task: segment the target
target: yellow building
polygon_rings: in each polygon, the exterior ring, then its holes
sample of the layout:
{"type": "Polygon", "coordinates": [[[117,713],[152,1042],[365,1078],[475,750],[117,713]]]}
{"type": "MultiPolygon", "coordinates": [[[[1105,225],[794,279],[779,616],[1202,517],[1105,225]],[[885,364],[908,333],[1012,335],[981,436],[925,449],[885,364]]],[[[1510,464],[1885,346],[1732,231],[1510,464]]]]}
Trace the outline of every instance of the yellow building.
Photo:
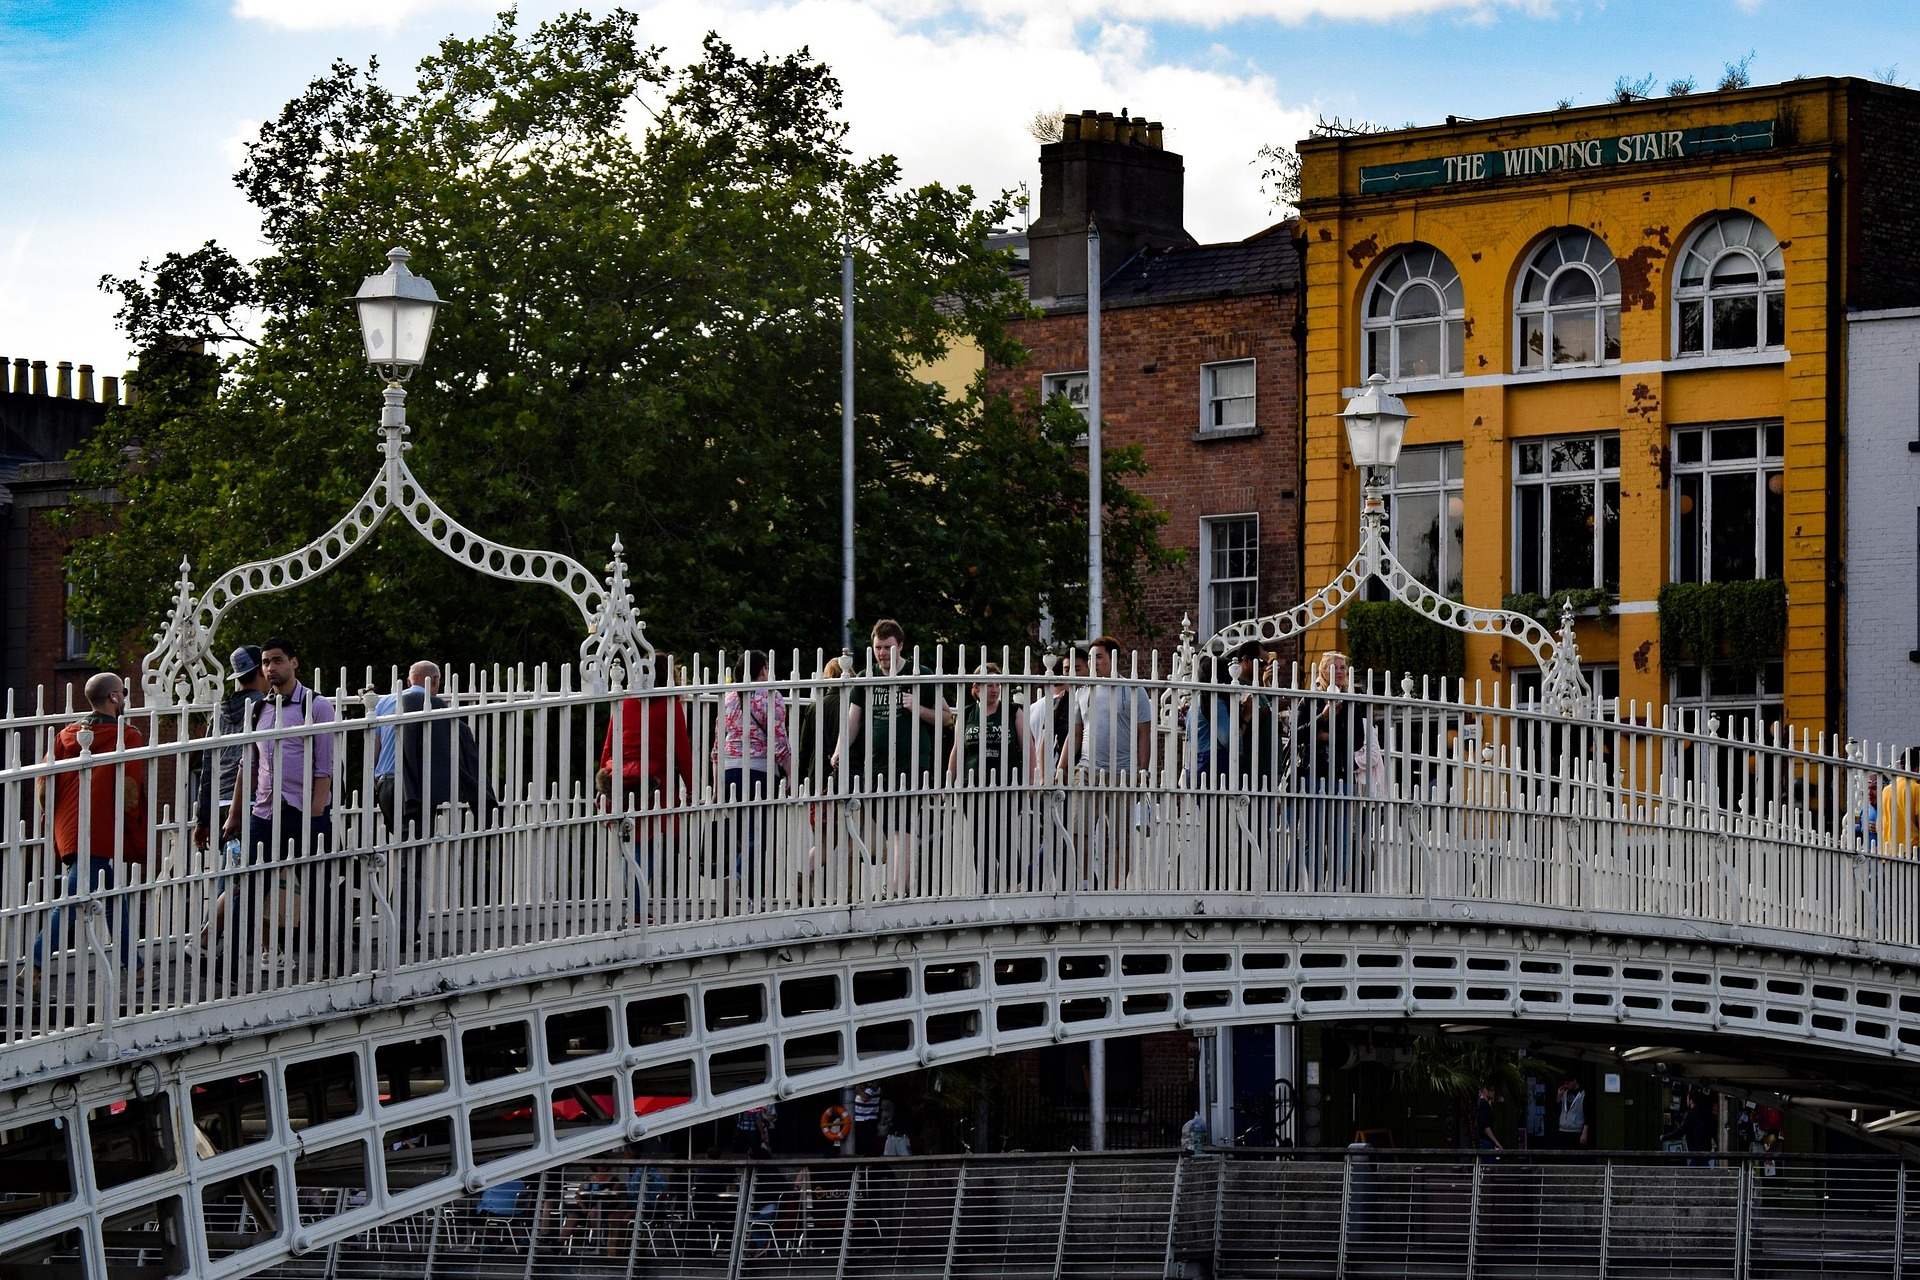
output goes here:
{"type": "MultiPolygon", "coordinates": [[[[1581,653],[1607,693],[1655,706],[1672,701],[1835,729],[1841,708],[1844,311],[1920,304],[1920,94],[1852,79],[1822,80],[1356,136],[1315,138],[1301,144],[1307,311],[1307,584],[1325,583],[1357,546],[1359,487],[1335,414],[1371,373],[1383,373],[1414,415],[1391,497],[1397,555],[1438,590],[1479,606],[1499,606],[1509,593],[1606,592],[1613,614],[1580,623],[1581,653]],[[1659,596],[1665,583],[1746,581],[1784,578],[1787,603],[1785,650],[1758,670],[1660,653],[1659,596]]],[[[1466,674],[1524,688],[1531,656],[1518,644],[1472,638],[1466,674]]]]}

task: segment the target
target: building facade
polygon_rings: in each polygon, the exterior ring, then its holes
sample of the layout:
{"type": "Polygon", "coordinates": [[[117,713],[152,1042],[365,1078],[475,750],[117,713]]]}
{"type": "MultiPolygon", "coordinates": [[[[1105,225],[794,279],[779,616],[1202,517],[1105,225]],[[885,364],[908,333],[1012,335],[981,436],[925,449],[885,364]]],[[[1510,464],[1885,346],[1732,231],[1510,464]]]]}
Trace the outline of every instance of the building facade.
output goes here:
{"type": "MultiPolygon", "coordinates": [[[[1920,94],[1856,79],[1814,79],[1781,85],[1304,142],[1301,147],[1307,309],[1305,574],[1309,589],[1329,579],[1356,547],[1359,488],[1335,414],[1370,374],[1381,373],[1415,416],[1392,487],[1393,535],[1399,558],[1437,590],[1479,607],[1513,604],[1546,612],[1559,592],[1583,608],[1580,647],[1602,691],[1648,708],[1671,704],[1815,729],[1840,727],[1844,712],[1845,312],[1920,304],[1915,156],[1920,94]],[[1671,625],[1722,609],[1730,631],[1710,653],[1661,652],[1661,600],[1670,582],[1702,589],[1669,594],[1671,625]]],[[[1514,642],[1469,638],[1463,674],[1528,692],[1532,657],[1514,642]]],[[[1323,627],[1309,647],[1339,642],[1323,627]]]]}
{"type": "Polygon", "coordinates": [[[1920,307],[1851,313],[1847,325],[1847,548],[1846,645],[1848,732],[1864,742],[1904,747],[1920,742],[1920,307]]]}
{"type": "Polygon", "coordinates": [[[1291,605],[1299,596],[1300,462],[1298,248],[1290,222],[1227,244],[1196,245],[1183,227],[1182,158],[1163,149],[1159,125],[1089,113],[1067,117],[1065,138],[1042,147],[1040,215],[1028,234],[1028,289],[1039,316],[1014,323],[1013,334],[1032,354],[1023,366],[991,371],[996,391],[1066,398],[1084,411],[1087,395],[1087,227],[1092,218],[1100,228],[1103,445],[1140,448],[1147,472],[1126,481],[1168,515],[1161,541],[1186,553],[1183,564],[1150,577],[1142,628],[1126,629],[1109,613],[1108,628],[1130,644],[1168,649],[1189,617],[1203,639],[1222,626],[1291,605]]]}

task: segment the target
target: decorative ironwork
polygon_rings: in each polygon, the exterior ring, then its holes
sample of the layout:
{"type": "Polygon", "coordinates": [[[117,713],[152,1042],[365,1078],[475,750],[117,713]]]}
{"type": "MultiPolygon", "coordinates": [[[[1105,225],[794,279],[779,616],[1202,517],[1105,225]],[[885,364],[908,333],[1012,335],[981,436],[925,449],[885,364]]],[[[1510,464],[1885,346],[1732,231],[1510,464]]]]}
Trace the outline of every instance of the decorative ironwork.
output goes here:
{"type": "Polygon", "coordinates": [[[1558,637],[1531,616],[1507,610],[1474,607],[1443,597],[1426,586],[1394,557],[1389,544],[1383,485],[1370,475],[1363,493],[1360,549],[1338,574],[1316,594],[1289,610],[1230,625],[1211,638],[1204,647],[1212,653],[1224,653],[1249,640],[1272,643],[1288,640],[1333,617],[1358,596],[1368,580],[1381,580],[1392,597],[1437,623],[1465,634],[1517,640],[1534,655],[1542,675],[1541,706],[1569,716],[1584,716],[1592,711],[1592,695],[1580,668],[1571,607],[1565,605],[1558,637]]]}
{"type": "Polygon", "coordinates": [[[183,559],[171,617],[142,664],[141,686],[144,700],[158,707],[217,702],[224,669],[213,642],[221,620],[233,607],[250,598],[289,590],[325,574],[357,550],[394,511],[441,552],[481,574],[508,581],[551,586],[565,593],[579,611],[588,633],[580,648],[581,687],[594,693],[651,686],[653,650],[633,609],[621,544],[616,538],[605,582],[569,555],[504,545],[466,529],[434,500],[408,466],[403,387],[391,382],[384,392],[382,469],[352,509],[323,534],[289,554],[245,563],[217,577],[202,594],[195,596],[188,562],[183,559]]]}

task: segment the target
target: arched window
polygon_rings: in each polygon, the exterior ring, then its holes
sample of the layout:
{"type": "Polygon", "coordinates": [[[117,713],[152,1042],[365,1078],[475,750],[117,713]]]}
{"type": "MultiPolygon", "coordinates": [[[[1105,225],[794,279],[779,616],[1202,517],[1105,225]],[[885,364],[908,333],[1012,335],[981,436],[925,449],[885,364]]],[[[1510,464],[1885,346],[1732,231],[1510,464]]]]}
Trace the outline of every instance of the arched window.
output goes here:
{"type": "Polygon", "coordinates": [[[1742,212],[1731,212],[1714,219],[1695,234],[1682,254],[1674,288],[1677,355],[1697,355],[1784,347],[1784,256],[1778,238],[1757,218],[1742,212]]]}
{"type": "Polygon", "coordinates": [[[1569,228],[1541,244],[1522,273],[1515,307],[1519,369],[1530,370],[1594,364],[1619,359],[1619,281],[1615,260],[1603,241],[1588,231],[1569,228]]]}
{"type": "Polygon", "coordinates": [[[1366,374],[1383,373],[1391,382],[1461,374],[1463,369],[1463,300],[1459,274],[1445,254],[1427,245],[1413,245],[1396,252],[1381,268],[1369,289],[1363,322],[1364,365],[1366,374]]]}

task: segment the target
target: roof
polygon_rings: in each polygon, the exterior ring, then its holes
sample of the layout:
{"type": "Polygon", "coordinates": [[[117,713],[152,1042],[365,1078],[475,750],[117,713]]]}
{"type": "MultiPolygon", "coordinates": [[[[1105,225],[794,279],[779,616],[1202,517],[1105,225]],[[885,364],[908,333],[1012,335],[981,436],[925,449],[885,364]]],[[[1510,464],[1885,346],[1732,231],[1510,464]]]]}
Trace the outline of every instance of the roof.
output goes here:
{"type": "Polygon", "coordinates": [[[1293,239],[1298,224],[1291,219],[1240,242],[1143,250],[1125,263],[1103,282],[1102,294],[1105,305],[1292,290],[1300,284],[1300,261],[1293,239]]]}

